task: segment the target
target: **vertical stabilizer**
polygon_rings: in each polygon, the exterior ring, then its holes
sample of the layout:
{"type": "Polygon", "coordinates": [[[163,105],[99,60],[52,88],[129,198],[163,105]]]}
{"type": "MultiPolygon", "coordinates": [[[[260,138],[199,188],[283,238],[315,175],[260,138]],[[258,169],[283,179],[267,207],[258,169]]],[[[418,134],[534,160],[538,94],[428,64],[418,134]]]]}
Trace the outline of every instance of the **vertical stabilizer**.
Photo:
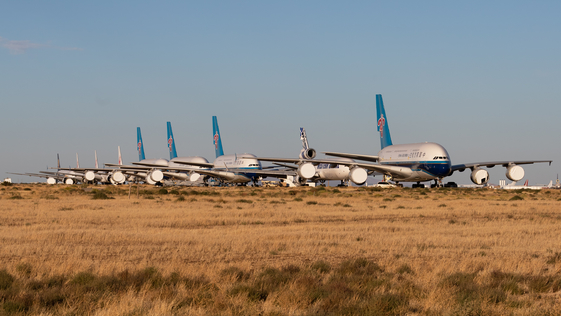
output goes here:
{"type": "Polygon", "coordinates": [[[137,148],[139,156],[139,161],[145,160],[145,156],[143,144],[142,140],[141,131],[140,127],[137,127],[137,148]]]}
{"type": "Polygon", "coordinates": [[[60,166],[60,162],[59,155],[57,152],[57,168],[60,169],[61,167],[60,166]]]}
{"type": "Polygon", "coordinates": [[[177,154],[175,144],[175,138],[174,140],[171,124],[172,123],[168,121],[167,124],[167,142],[170,155],[170,160],[177,157],[177,154]]]}
{"type": "Polygon", "coordinates": [[[376,97],[377,119],[377,129],[380,133],[381,148],[392,145],[392,142],[389,130],[388,122],[383,103],[382,96],[381,94],[377,94],[376,97]]]}
{"type": "Polygon", "coordinates": [[[217,158],[224,155],[221,138],[219,128],[217,121],[217,117],[213,116],[212,118],[213,122],[213,143],[215,147],[216,156],[217,158]]]}
{"type": "Polygon", "coordinates": [[[118,164],[121,165],[122,165],[122,159],[120,146],[118,146],[118,164]]]}
{"type": "Polygon", "coordinates": [[[95,157],[95,167],[96,169],[99,168],[97,155],[97,151],[95,149],[94,153],[95,157]]]}
{"type": "Polygon", "coordinates": [[[300,138],[302,142],[303,148],[305,150],[306,150],[310,147],[309,146],[306,133],[304,128],[301,127],[300,130],[300,138]]]}
{"type": "Polygon", "coordinates": [[[81,168],[79,166],[79,162],[78,153],[76,153],[76,168],[81,168]]]}

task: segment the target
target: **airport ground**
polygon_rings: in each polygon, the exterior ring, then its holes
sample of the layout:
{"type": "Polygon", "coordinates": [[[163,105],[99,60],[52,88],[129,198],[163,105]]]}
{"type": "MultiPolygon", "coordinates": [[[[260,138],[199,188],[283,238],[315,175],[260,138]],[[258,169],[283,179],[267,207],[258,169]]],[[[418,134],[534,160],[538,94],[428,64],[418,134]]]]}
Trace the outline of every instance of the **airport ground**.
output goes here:
{"type": "Polygon", "coordinates": [[[133,187],[129,196],[129,186],[86,187],[13,184],[0,186],[0,315],[560,315],[561,304],[561,190],[531,190],[370,188],[175,188],[133,187]]]}

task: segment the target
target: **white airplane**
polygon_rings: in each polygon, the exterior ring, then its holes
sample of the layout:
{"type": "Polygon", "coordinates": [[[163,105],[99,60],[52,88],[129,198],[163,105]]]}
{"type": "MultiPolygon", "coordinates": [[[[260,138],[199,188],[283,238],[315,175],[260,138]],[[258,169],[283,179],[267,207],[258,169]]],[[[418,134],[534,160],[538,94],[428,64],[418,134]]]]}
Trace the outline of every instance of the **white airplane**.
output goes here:
{"type": "Polygon", "coordinates": [[[377,113],[377,128],[380,133],[381,149],[377,156],[332,152],[326,152],[327,155],[374,162],[379,164],[356,164],[356,166],[383,174],[385,181],[392,180],[397,183],[402,182],[417,182],[412,187],[425,187],[421,182],[435,180],[435,185],[441,185],[443,178],[452,175],[454,171],[464,172],[467,168],[471,170],[470,178],[473,183],[479,185],[486,184],[489,180],[489,173],[481,167],[489,168],[500,165],[506,168],[506,177],[513,181],[520,181],[524,176],[524,169],[519,165],[548,162],[551,166],[551,160],[528,160],[518,161],[510,160],[504,161],[469,163],[465,164],[452,165],[450,156],[444,147],[436,143],[418,143],[393,145],[388,126],[388,121],[383,104],[382,97],[379,93],[376,97],[377,113]]]}
{"type": "Polygon", "coordinates": [[[341,181],[341,186],[348,186],[348,182],[351,181],[357,185],[361,185],[365,183],[368,175],[366,170],[362,168],[355,168],[351,167],[354,161],[348,158],[334,158],[330,159],[314,160],[317,151],[309,147],[306,133],[304,128],[300,128],[300,137],[302,141],[303,148],[300,153],[299,158],[258,158],[258,160],[275,162],[275,164],[296,169],[301,184],[305,184],[308,180],[314,182],[323,182],[331,180],[337,180],[341,181]],[[293,163],[298,165],[298,167],[287,166],[279,163],[293,163]]]}
{"type": "MultiPolygon", "coordinates": [[[[78,160],[77,161],[77,168],[59,168],[59,170],[66,170],[70,172],[80,173],[82,176],[82,182],[87,183],[93,184],[99,182],[103,184],[111,184],[115,185],[124,183],[127,177],[120,170],[113,168],[99,168],[98,160],[97,155],[97,151],[94,151],[95,159],[95,168],[80,168],[78,160]]],[[[106,166],[122,166],[122,158],[121,153],[120,146],[118,146],[118,164],[106,164],[106,166]]]]}
{"type": "MultiPolygon", "coordinates": [[[[62,183],[70,185],[83,181],[84,175],[83,173],[72,170],[72,168],[60,168],[60,161],[59,156],[57,153],[57,171],[41,171],[38,173],[9,173],[11,174],[24,175],[34,177],[47,178],[47,184],[53,184],[62,183]]],[[[78,155],[77,153],[77,166],[79,166],[78,155]]]]}
{"type": "MultiPolygon", "coordinates": [[[[140,162],[132,163],[134,165],[146,167],[149,169],[158,168],[152,172],[160,170],[163,176],[167,178],[176,179],[186,181],[195,182],[200,179],[201,175],[196,172],[200,169],[209,169],[205,167],[195,166],[192,165],[186,168],[185,164],[196,163],[208,164],[209,162],[206,158],[199,156],[178,157],[175,144],[175,139],[172,131],[171,122],[167,122],[167,145],[169,150],[170,160],[160,159],[155,161],[143,159],[140,162]]],[[[142,154],[143,156],[143,147],[139,128],[138,133],[139,142],[142,154]]]]}
{"type": "Polygon", "coordinates": [[[213,143],[215,147],[216,158],[213,163],[175,161],[180,164],[203,167],[209,169],[199,169],[195,172],[202,174],[218,179],[221,183],[245,184],[252,182],[256,185],[259,180],[268,176],[280,178],[296,174],[292,171],[280,170],[263,170],[261,163],[257,160],[255,155],[247,153],[230,155],[224,155],[221,138],[216,116],[213,116],[213,143]]]}

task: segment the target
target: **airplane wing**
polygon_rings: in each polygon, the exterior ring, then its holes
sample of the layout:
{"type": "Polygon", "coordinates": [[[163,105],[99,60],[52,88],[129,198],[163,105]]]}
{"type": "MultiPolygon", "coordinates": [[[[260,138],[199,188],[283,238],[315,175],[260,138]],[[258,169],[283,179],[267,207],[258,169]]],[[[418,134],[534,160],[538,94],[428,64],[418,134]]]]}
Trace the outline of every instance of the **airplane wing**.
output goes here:
{"type": "MultiPolygon", "coordinates": [[[[209,168],[213,168],[214,166],[214,164],[212,163],[206,163],[190,162],[178,161],[174,161],[174,163],[189,165],[196,166],[204,167],[209,168]]],[[[160,168],[162,168],[161,165],[160,168]]]]}
{"type": "Polygon", "coordinates": [[[367,161],[376,162],[380,159],[379,158],[378,156],[369,155],[353,154],[346,153],[328,152],[322,152],[325,154],[331,156],[354,159],[359,160],[367,161]]]}
{"type": "Polygon", "coordinates": [[[295,164],[304,163],[323,164],[333,164],[349,166],[351,168],[356,167],[360,167],[372,171],[379,173],[402,177],[406,177],[410,175],[412,171],[412,169],[408,167],[394,166],[376,164],[368,163],[360,163],[351,161],[347,161],[324,159],[308,159],[286,158],[257,158],[258,160],[263,161],[268,161],[286,163],[297,163],[295,164]]]}
{"type": "Polygon", "coordinates": [[[497,165],[504,166],[502,167],[507,167],[510,165],[535,164],[533,163],[548,163],[551,165],[552,160],[535,160],[531,161],[507,161],[485,162],[473,163],[453,165],[451,167],[452,172],[454,171],[458,171],[462,172],[466,169],[470,169],[478,167],[484,167],[491,168],[497,165]]]}

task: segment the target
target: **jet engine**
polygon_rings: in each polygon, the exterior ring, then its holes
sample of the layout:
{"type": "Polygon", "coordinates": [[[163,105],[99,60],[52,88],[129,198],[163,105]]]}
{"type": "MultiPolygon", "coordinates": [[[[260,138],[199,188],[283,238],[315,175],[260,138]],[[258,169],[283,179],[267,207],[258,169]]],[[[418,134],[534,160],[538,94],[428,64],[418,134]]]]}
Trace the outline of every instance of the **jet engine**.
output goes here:
{"type": "Polygon", "coordinates": [[[54,178],[51,177],[47,178],[47,184],[52,185],[56,184],[57,182],[58,181],[54,178]]]}
{"type": "Polygon", "coordinates": [[[199,173],[191,173],[189,176],[189,181],[194,182],[198,180],[201,176],[199,173]]]}
{"type": "Polygon", "coordinates": [[[307,148],[309,149],[302,149],[300,153],[300,158],[305,159],[312,159],[316,157],[316,153],[315,149],[311,148],[307,148]]]}
{"type": "Polygon", "coordinates": [[[349,175],[349,179],[354,183],[358,185],[361,185],[366,182],[368,175],[367,171],[363,168],[357,167],[355,167],[350,170],[349,175]]]}
{"type": "Polygon", "coordinates": [[[66,178],[64,182],[66,183],[64,184],[70,185],[74,184],[74,180],[70,178],[66,178]]]}
{"type": "Polygon", "coordinates": [[[84,179],[89,182],[92,182],[96,180],[101,180],[101,176],[96,174],[95,172],[91,171],[87,171],[84,175],[84,179]]]}
{"type": "Polygon", "coordinates": [[[308,162],[306,163],[304,163],[299,166],[297,172],[300,178],[310,179],[311,178],[315,175],[316,171],[315,167],[312,163],[308,162]]]}
{"type": "Polygon", "coordinates": [[[515,182],[520,180],[524,177],[525,173],[523,168],[521,166],[515,165],[510,165],[506,170],[506,177],[510,180],[515,182]]]}
{"type": "Polygon", "coordinates": [[[486,170],[478,168],[475,168],[471,173],[471,177],[470,175],[471,181],[475,184],[480,185],[485,184],[488,182],[489,178],[489,174],[486,170]]]}
{"type": "Polygon", "coordinates": [[[126,179],[124,174],[120,171],[116,171],[112,173],[110,178],[110,182],[115,185],[124,183],[126,179]]]}
{"type": "Polygon", "coordinates": [[[163,172],[160,170],[152,170],[154,171],[150,172],[148,176],[150,177],[152,181],[157,182],[159,182],[163,180],[164,176],[163,172]]]}

